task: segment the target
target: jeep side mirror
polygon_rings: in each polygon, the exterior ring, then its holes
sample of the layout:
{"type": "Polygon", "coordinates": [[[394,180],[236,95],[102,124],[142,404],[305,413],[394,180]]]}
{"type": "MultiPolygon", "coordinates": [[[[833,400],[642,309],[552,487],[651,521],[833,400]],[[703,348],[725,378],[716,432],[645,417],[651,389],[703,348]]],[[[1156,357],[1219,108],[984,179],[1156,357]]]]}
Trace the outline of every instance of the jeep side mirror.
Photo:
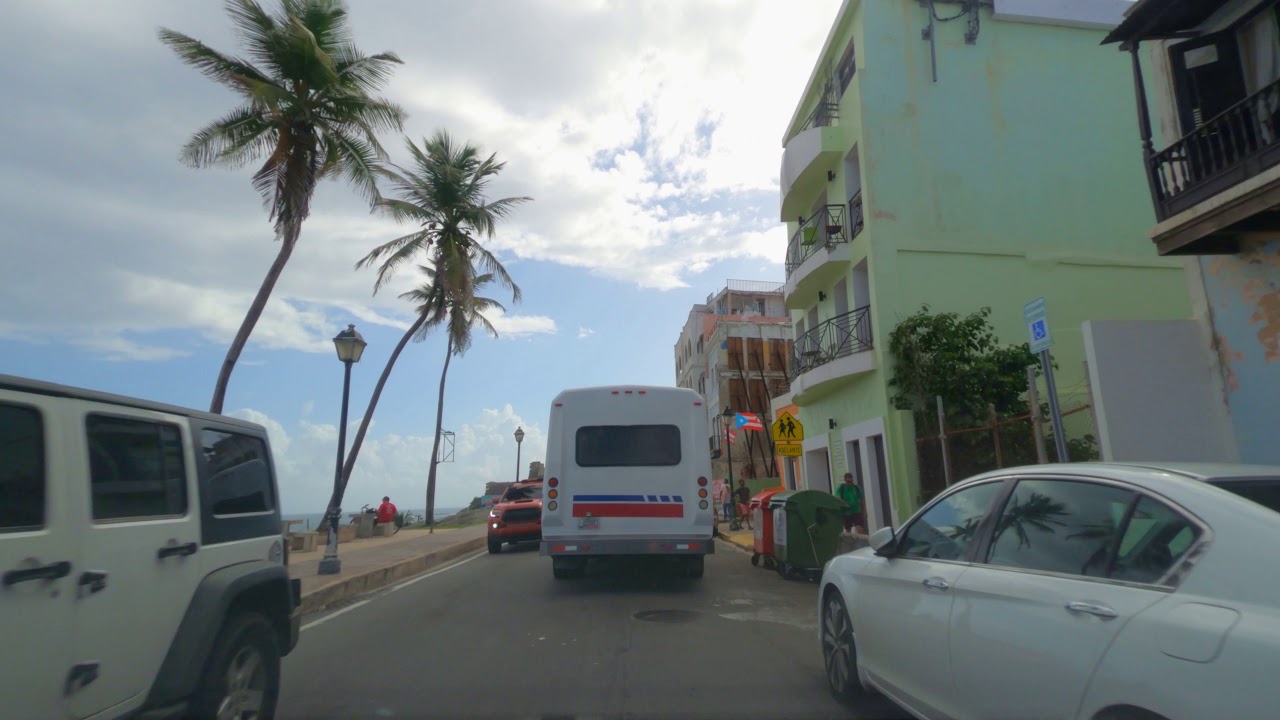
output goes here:
{"type": "Polygon", "coordinates": [[[894,529],[890,526],[886,526],[881,528],[870,535],[868,539],[869,546],[874,550],[877,555],[883,556],[887,556],[895,538],[894,529]]]}

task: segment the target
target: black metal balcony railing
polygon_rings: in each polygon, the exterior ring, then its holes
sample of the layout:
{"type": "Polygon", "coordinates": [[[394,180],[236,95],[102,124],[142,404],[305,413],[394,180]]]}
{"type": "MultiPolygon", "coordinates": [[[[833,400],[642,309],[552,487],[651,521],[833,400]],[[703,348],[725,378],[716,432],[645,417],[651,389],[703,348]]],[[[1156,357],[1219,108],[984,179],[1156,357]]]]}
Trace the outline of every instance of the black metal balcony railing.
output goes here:
{"type": "Polygon", "coordinates": [[[842,357],[872,349],[872,340],[870,306],[864,306],[825,321],[798,337],[793,346],[789,379],[793,381],[801,374],[842,357]]]}
{"type": "Polygon", "coordinates": [[[789,242],[786,259],[785,270],[788,277],[806,260],[819,249],[834,244],[847,242],[849,237],[846,232],[845,221],[845,205],[826,205],[807,219],[802,218],[798,229],[789,242]]]}
{"type": "Polygon", "coordinates": [[[1148,161],[1148,171],[1159,220],[1164,220],[1228,188],[1258,174],[1280,161],[1280,81],[1266,87],[1206,122],[1167,148],[1151,156],[1148,161]]]}
{"type": "Polygon", "coordinates": [[[823,100],[817,104],[797,133],[798,134],[816,127],[829,127],[835,124],[838,117],[838,103],[830,100],[823,100]]]}

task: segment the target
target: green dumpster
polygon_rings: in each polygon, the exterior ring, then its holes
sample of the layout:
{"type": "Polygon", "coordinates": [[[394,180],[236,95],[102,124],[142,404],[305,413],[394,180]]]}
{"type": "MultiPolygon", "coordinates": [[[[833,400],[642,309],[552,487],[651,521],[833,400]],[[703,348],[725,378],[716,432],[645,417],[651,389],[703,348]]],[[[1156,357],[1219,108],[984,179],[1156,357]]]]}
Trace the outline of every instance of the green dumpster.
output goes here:
{"type": "Polygon", "coordinates": [[[775,494],[770,501],[770,508],[773,512],[775,557],[779,574],[786,578],[800,575],[814,578],[828,560],[837,554],[839,536],[843,529],[843,517],[849,505],[842,500],[828,493],[815,490],[796,490],[775,494]]]}

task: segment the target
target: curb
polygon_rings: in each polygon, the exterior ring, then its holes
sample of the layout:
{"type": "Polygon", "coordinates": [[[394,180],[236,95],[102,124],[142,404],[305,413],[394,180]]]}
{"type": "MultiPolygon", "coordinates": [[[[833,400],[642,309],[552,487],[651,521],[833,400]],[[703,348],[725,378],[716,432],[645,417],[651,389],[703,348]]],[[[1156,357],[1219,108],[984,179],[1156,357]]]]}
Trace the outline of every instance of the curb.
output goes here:
{"type": "Polygon", "coordinates": [[[750,545],[746,545],[736,542],[725,533],[721,532],[718,528],[715,532],[716,537],[729,544],[740,549],[750,552],[754,552],[754,544],[750,545]]]}
{"type": "Polygon", "coordinates": [[[300,608],[303,615],[317,611],[335,603],[369,593],[398,581],[418,574],[468,553],[486,547],[486,535],[432,551],[423,555],[363,573],[303,595],[300,608]]]}

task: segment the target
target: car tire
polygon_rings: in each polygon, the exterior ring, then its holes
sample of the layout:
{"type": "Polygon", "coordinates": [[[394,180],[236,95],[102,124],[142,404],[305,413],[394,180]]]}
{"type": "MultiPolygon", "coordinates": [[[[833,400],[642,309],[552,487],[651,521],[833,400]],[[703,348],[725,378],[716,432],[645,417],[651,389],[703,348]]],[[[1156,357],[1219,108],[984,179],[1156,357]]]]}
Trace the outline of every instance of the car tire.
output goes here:
{"type": "Polygon", "coordinates": [[[210,720],[223,717],[251,717],[260,720],[269,720],[274,717],[280,689],[280,653],[276,630],[262,613],[247,612],[232,616],[225,624],[218,636],[193,699],[191,717],[210,720]]]}
{"type": "Polygon", "coordinates": [[[552,557],[553,576],[557,579],[571,579],[583,577],[585,573],[586,560],[582,558],[574,558],[552,557]]]}
{"type": "Polygon", "coordinates": [[[684,568],[686,576],[693,579],[699,579],[703,577],[705,564],[705,556],[701,555],[696,555],[685,558],[684,568]]]}
{"type": "Polygon", "coordinates": [[[827,593],[820,620],[824,669],[829,688],[838,697],[850,699],[864,698],[869,694],[860,681],[856,644],[851,621],[847,608],[839,592],[833,590],[827,593]]]}
{"type": "Polygon", "coordinates": [[[487,544],[488,552],[491,554],[497,554],[501,553],[502,549],[502,542],[490,539],[487,544]]]}

